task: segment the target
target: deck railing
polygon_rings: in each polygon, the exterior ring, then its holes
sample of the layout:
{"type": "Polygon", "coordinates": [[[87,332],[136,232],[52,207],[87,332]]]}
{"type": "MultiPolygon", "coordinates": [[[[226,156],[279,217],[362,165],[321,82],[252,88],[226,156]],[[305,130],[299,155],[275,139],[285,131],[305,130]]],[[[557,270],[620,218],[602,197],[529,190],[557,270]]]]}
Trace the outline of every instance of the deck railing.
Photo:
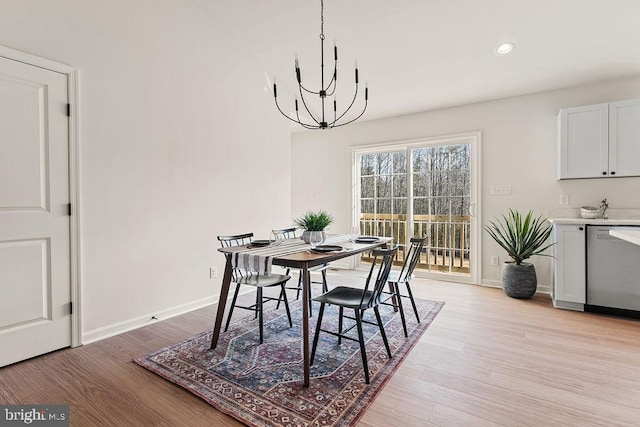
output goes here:
{"type": "MultiPolygon", "coordinates": [[[[418,264],[416,268],[432,271],[462,274],[469,274],[470,226],[470,216],[430,215],[413,215],[413,227],[409,232],[410,236],[426,236],[427,240],[418,264]]],[[[395,262],[397,264],[403,264],[406,251],[406,215],[362,213],[360,217],[360,230],[363,235],[368,235],[392,237],[400,246],[395,262]]],[[[367,262],[370,258],[365,254],[362,259],[367,262]]]]}

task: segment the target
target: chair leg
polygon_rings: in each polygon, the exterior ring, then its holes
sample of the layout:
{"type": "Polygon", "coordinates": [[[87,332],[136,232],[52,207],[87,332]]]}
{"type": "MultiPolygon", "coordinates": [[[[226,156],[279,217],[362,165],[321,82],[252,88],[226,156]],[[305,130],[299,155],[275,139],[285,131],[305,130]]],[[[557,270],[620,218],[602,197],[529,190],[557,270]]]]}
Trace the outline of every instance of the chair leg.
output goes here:
{"type": "Polygon", "coordinates": [[[341,306],[339,306],[339,314],[338,333],[338,344],[340,345],[342,340],[342,336],[341,336],[343,329],[343,307],[341,306]]]}
{"type": "Polygon", "coordinates": [[[326,274],[326,270],[322,270],[321,272],[322,276],[323,286],[323,293],[327,293],[328,292],[328,288],[326,274]]]}
{"type": "Polygon", "coordinates": [[[310,276],[309,285],[309,293],[308,291],[309,299],[309,317],[311,317],[313,316],[312,303],[312,283],[311,278],[310,276]]]}
{"type": "MultiPolygon", "coordinates": [[[[276,307],[276,310],[280,308],[279,307],[281,302],[281,296],[278,300],[276,307]]],[[[290,272],[290,268],[287,268],[285,274],[286,275],[288,276],[290,272]]],[[[286,299],[286,292],[285,290],[284,298],[286,299]]]]}
{"type": "Polygon", "coordinates": [[[264,343],[263,342],[263,303],[262,288],[258,286],[257,291],[258,298],[257,307],[257,313],[259,317],[259,332],[260,344],[264,343]]]}
{"type": "Polygon", "coordinates": [[[365,348],[365,344],[362,327],[362,311],[358,309],[355,309],[355,314],[360,346],[361,354],[365,377],[365,381],[368,385],[370,382],[368,367],[366,352],[365,348]]]}
{"type": "Polygon", "coordinates": [[[302,291],[302,270],[299,270],[299,274],[298,285],[296,296],[296,300],[299,300],[301,289],[302,291]]]}
{"type": "Polygon", "coordinates": [[[379,313],[379,311],[378,306],[375,306],[374,309],[381,335],[389,358],[392,358],[392,356],[388,342],[386,335],[381,317],[379,313]]]}
{"type": "Polygon", "coordinates": [[[323,316],[325,305],[325,303],[321,303],[318,316],[312,349],[311,355],[310,358],[310,365],[313,365],[317,346],[318,342],[318,339],[321,328],[321,324],[323,316]]]}
{"type": "Polygon", "coordinates": [[[414,297],[413,297],[409,282],[405,282],[406,287],[408,292],[409,297],[412,304],[415,315],[418,323],[420,323],[420,319],[417,308],[415,302],[414,297]]]}
{"type": "Polygon", "coordinates": [[[398,306],[397,299],[398,299],[396,290],[398,289],[398,285],[393,282],[388,282],[389,291],[392,295],[392,303],[394,311],[395,312],[399,311],[398,310],[398,306]]]}
{"type": "Polygon", "coordinates": [[[226,332],[228,329],[232,315],[233,312],[236,304],[236,302],[240,287],[240,284],[237,284],[232,301],[230,307],[227,319],[225,326],[224,332],[226,332]]]}
{"type": "Polygon", "coordinates": [[[280,294],[283,299],[288,319],[290,327],[292,327],[292,320],[289,305],[286,296],[285,284],[283,283],[281,286],[281,294],[280,294]]]}
{"type": "Polygon", "coordinates": [[[405,316],[403,307],[402,302],[402,298],[400,292],[399,284],[395,283],[395,293],[396,297],[395,298],[397,301],[397,306],[399,310],[402,324],[405,337],[408,337],[408,335],[405,316]]]}
{"type": "MultiPolygon", "coordinates": [[[[261,299],[262,301],[261,293],[261,289],[259,287],[260,291],[256,293],[256,304],[255,302],[256,310],[261,304],[261,299]]],[[[258,316],[258,311],[255,311],[254,314],[254,318],[255,320],[258,316]]]]}

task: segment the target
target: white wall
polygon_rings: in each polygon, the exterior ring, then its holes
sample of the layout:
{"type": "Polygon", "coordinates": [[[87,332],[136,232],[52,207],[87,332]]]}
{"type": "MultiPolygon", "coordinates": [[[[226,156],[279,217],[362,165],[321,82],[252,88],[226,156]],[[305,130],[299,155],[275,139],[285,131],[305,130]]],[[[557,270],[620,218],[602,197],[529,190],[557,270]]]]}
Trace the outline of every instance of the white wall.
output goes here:
{"type": "MultiPolygon", "coordinates": [[[[310,209],[324,208],[337,217],[333,230],[347,232],[351,216],[351,146],[409,140],[472,131],[482,131],[481,169],[482,197],[481,219],[483,223],[511,208],[523,211],[533,209],[538,214],[547,214],[550,209],[559,208],[560,194],[569,194],[571,206],[596,205],[606,196],[611,208],[640,208],[640,178],[622,178],[556,181],[556,121],[559,108],[635,98],[640,97],[640,78],[632,78],[511,98],[447,109],[366,122],[361,122],[333,130],[295,133],[292,138],[292,211],[295,215],[310,209]],[[508,184],[512,186],[512,194],[508,196],[490,196],[489,191],[490,185],[508,184]],[[315,199],[310,198],[313,191],[315,199]]],[[[499,285],[500,267],[490,266],[490,257],[497,254],[501,260],[506,260],[506,255],[483,231],[481,240],[482,284],[499,285]]],[[[539,287],[549,289],[549,258],[535,257],[532,261],[537,265],[539,287]]]]}
{"type": "Polygon", "coordinates": [[[93,339],[142,322],[148,316],[185,304],[196,302],[218,295],[224,262],[223,256],[217,253],[216,235],[252,231],[264,238],[271,228],[290,224],[290,137],[288,124],[279,116],[265,92],[263,70],[255,58],[235,42],[236,22],[244,20],[245,6],[237,2],[218,2],[213,13],[202,8],[199,1],[173,0],[100,1],[94,0],[0,0],[0,45],[80,67],[81,134],[82,296],[84,332],[93,339]],[[209,280],[209,266],[218,266],[219,279],[209,280]]]}

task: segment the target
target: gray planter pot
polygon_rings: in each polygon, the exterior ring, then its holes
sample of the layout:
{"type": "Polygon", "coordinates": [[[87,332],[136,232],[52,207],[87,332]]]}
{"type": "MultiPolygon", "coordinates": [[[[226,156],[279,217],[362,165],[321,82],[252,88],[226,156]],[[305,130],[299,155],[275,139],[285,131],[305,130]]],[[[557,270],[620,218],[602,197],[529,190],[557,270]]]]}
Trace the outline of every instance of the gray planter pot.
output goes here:
{"type": "MultiPolygon", "coordinates": [[[[309,230],[305,230],[302,235],[301,238],[304,242],[308,244],[310,243],[309,238],[310,232],[309,230]]],[[[325,240],[326,241],[327,236],[325,231],[322,231],[322,235],[323,237],[322,242],[323,244],[325,240]]]]}
{"type": "Polygon", "coordinates": [[[535,294],[537,287],[537,279],[534,265],[524,262],[519,265],[512,262],[504,262],[502,269],[502,281],[504,292],[507,296],[514,298],[525,299],[531,298],[535,294]]]}

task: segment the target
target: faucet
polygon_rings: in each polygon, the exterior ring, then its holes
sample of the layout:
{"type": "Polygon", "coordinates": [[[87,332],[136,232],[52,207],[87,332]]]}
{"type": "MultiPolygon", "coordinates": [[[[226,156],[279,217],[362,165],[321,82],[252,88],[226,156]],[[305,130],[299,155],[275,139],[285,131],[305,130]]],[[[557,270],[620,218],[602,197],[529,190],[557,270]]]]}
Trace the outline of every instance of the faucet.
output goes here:
{"type": "Polygon", "coordinates": [[[609,206],[606,198],[601,201],[600,206],[599,206],[602,211],[602,219],[608,219],[608,216],[606,212],[609,206]]]}

